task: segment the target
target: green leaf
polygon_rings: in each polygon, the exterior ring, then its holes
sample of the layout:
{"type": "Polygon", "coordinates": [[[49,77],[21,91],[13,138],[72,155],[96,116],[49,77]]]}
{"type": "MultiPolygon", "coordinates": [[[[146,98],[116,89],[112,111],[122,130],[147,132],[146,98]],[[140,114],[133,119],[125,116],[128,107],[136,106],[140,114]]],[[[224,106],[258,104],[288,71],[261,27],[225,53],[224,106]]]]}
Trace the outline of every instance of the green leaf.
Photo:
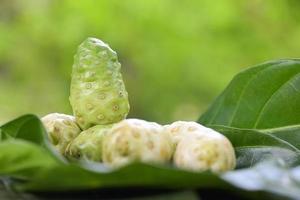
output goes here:
{"type": "MultiPolygon", "coordinates": [[[[13,182],[13,187],[20,191],[56,191],[94,189],[104,188],[137,187],[151,188],[156,187],[174,189],[209,188],[226,190],[231,193],[254,198],[263,199],[267,196],[270,199],[275,199],[279,197],[286,197],[293,198],[299,194],[300,187],[298,187],[299,177],[297,168],[288,170],[287,166],[294,165],[294,160],[298,160],[298,146],[289,143],[289,137],[285,140],[274,135],[280,135],[283,129],[254,130],[242,129],[220,126],[212,127],[224,134],[231,140],[237,151],[243,150],[250,153],[246,154],[242,152],[238,153],[238,159],[242,164],[247,162],[240,159],[256,156],[248,166],[255,166],[244,170],[237,170],[220,175],[204,172],[199,173],[181,170],[171,166],[163,166],[138,163],[134,163],[116,170],[107,169],[102,164],[88,163],[84,165],[80,165],[73,163],[66,163],[60,162],[48,151],[43,146],[32,141],[33,136],[27,137],[21,134],[22,137],[18,138],[19,134],[29,127],[34,131],[28,131],[28,134],[43,134],[35,130],[40,126],[26,126],[25,121],[21,127],[13,129],[18,133],[10,132],[5,129],[6,133],[17,138],[7,138],[0,142],[0,176],[22,179],[22,182],[13,182]],[[283,166],[273,164],[272,171],[268,164],[263,164],[262,160],[269,159],[271,156],[287,163],[283,166]],[[291,176],[285,176],[285,181],[277,174],[287,173],[291,176]],[[290,189],[285,189],[285,185],[288,180],[290,189]],[[276,187],[284,189],[286,191],[275,191],[276,187]],[[259,161],[259,164],[253,165],[259,161]]],[[[296,127],[286,127],[286,129],[297,134],[300,130],[296,127]]],[[[20,119],[8,124],[12,127],[17,127],[20,123],[20,119]]]]}
{"type": "Polygon", "coordinates": [[[156,187],[158,186],[164,188],[185,188],[208,187],[222,187],[226,185],[218,176],[209,172],[197,173],[179,170],[172,167],[145,164],[141,163],[133,163],[120,169],[107,172],[101,172],[88,170],[73,164],[57,166],[47,171],[43,171],[39,174],[37,176],[35,180],[27,183],[19,188],[29,190],[38,190],[47,191],[77,189],[89,189],[113,187],[156,187]]]}
{"type": "Polygon", "coordinates": [[[40,171],[57,164],[56,160],[47,150],[36,144],[22,140],[16,139],[8,139],[8,140],[0,142],[0,176],[2,175],[9,176],[17,178],[26,179],[31,179],[34,175],[40,171]]]}
{"type": "Polygon", "coordinates": [[[11,138],[15,138],[27,140],[37,144],[44,144],[45,142],[45,129],[37,116],[28,114],[30,115],[25,115],[18,118],[1,126],[0,129],[2,134],[2,140],[8,139],[11,138]]]}
{"type": "Polygon", "coordinates": [[[242,129],[230,127],[213,125],[212,128],[219,132],[223,134],[230,140],[234,147],[236,152],[237,160],[237,168],[241,168],[250,167],[262,161],[267,160],[273,158],[281,159],[286,162],[287,165],[294,166],[300,164],[300,151],[299,147],[300,139],[300,126],[296,128],[295,126],[294,128],[288,127],[279,129],[261,130],[242,129]],[[290,131],[290,137],[278,137],[279,134],[283,133],[290,131]]]}
{"type": "MultiPolygon", "coordinates": [[[[8,139],[20,139],[37,144],[42,146],[49,152],[58,160],[62,162],[66,162],[66,160],[63,156],[58,153],[52,145],[47,138],[46,130],[38,117],[34,115],[30,114],[28,114],[20,117],[5,124],[0,127],[0,136],[1,136],[2,136],[2,140],[4,141],[8,139]]],[[[0,138],[0,142],[1,141],[1,137],[0,138]]]]}
{"type": "Polygon", "coordinates": [[[287,59],[285,60],[281,60],[268,62],[255,66],[240,73],[235,77],[224,91],[215,101],[208,110],[200,117],[199,122],[206,125],[221,125],[241,128],[256,129],[262,129],[279,127],[300,124],[300,59],[287,59]]]}
{"type": "MultiPolygon", "coordinates": [[[[137,194],[132,193],[128,193],[124,190],[118,190],[117,193],[113,191],[109,193],[107,192],[104,193],[100,191],[97,194],[95,190],[91,195],[91,191],[86,191],[76,192],[76,200],[96,199],[96,194],[98,198],[100,195],[102,199],[118,199],[119,196],[123,200],[183,200],[181,199],[188,200],[198,200],[199,198],[197,192],[192,190],[180,190],[170,191],[168,190],[164,192],[159,190],[158,192],[154,190],[154,195],[151,190],[147,191],[148,195],[147,196],[139,191],[135,193],[137,194]],[[124,198],[124,191],[128,196],[128,194],[132,197],[124,198]]],[[[49,193],[45,193],[38,195],[34,194],[22,193],[18,193],[11,190],[7,190],[4,184],[2,185],[0,180],[0,199],[3,200],[42,200],[49,199],[49,193]]],[[[69,197],[71,198],[66,198],[66,193],[60,194],[62,193],[55,193],[53,199],[57,199],[55,196],[61,199],[74,199],[74,193],[69,191],[69,197]]],[[[136,191],[135,189],[131,191],[136,191]]],[[[50,194],[51,196],[54,194],[50,194]]]]}
{"type": "MultiPolygon", "coordinates": [[[[291,169],[282,162],[270,161],[266,161],[255,165],[257,166],[247,169],[239,170],[227,173],[223,175],[223,179],[227,180],[229,182],[239,188],[248,191],[267,191],[268,194],[263,198],[260,193],[259,196],[254,195],[256,198],[267,199],[299,199],[300,195],[300,181],[299,177],[300,173],[300,168],[298,167],[291,169]]],[[[250,194],[246,195],[249,197],[254,194],[250,194]]]]}
{"type": "Polygon", "coordinates": [[[180,170],[171,167],[163,166],[157,166],[139,163],[134,163],[114,171],[105,173],[101,172],[87,170],[75,165],[56,166],[49,170],[42,171],[36,176],[35,180],[26,183],[15,185],[15,188],[25,191],[43,191],[54,192],[78,189],[120,188],[136,187],[151,188],[155,187],[173,189],[189,189],[193,188],[204,189],[210,188],[226,190],[230,193],[240,196],[258,199],[289,199],[293,199],[300,194],[299,180],[295,174],[300,173],[300,168],[289,169],[283,162],[267,161],[258,164],[251,168],[232,171],[219,176],[208,172],[197,173],[180,170]]]}
{"type": "Polygon", "coordinates": [[[276,136],[276,137],[288,142],[294,146],[295,147],[299,149],[300,149],[300,125],[295,125],[297,126],[289,126],[277,128],[269,129],[263,129],[258,131],[269,134],[276,136]]]}

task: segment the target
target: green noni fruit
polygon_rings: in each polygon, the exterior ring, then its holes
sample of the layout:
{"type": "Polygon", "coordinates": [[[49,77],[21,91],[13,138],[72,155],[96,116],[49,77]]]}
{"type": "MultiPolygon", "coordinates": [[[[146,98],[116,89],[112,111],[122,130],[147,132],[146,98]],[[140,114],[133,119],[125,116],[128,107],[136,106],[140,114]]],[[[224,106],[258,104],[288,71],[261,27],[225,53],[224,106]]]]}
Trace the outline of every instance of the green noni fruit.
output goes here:
{"type": "Polygon", "coordinates": [[[129,107],[128,94],[125,87],[120,70],[121,65],[118,61],[117,54],[106,44],[100,40],[95,38],[87,38],[78,48],[77,52],[74,58],[74,62],[71,82],[70,101],[76,120],[80,127],[84,130],[95,125],[100,125],[111,124],[120,121],[126,117],[129,111],[129,107]]]}
{"type": "Polygon", "coordinates": [[[52,113],[45,116],[41,119],[45,127],[48,134],[48,137],[50,141],[61,154],[63,154],[67,145],[76,137],[78,136],[81,131],[75,121],[75,118],[72,116],[56,113],[52,113]]]}
{"type": "Polygon", "coordinates": [[[111,127],[113,125],[97,125],[82,132],[70,143],[66,149],[65,154],[68,158],[72,158],[80,160],[98,161],[101,162],[102,160],[102,142],[104,137],[106,133],[111,127]]]}

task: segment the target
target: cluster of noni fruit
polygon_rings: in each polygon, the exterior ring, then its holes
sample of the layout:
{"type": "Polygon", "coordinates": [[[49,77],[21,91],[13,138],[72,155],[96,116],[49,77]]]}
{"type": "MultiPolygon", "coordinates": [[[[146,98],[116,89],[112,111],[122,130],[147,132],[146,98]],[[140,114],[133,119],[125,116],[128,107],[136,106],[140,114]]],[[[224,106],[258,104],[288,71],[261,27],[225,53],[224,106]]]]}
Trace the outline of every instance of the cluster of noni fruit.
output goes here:
{"type": "Polygon", "coordinates": [[[168,163],[173,162],[177,167],[185,169],[197,171],[210,170],[214,172],[223,172],[234,168],[236,162],[234,150],[228,139],[220,133],[194,122],[177,121],[169,125],[164,126],[156,123],[138,119],[126,119],[129,109],[128,94],[125,87],[120,70],[121,66],[118,61],[116,52],[112,50],[109,46],[100,40],[95,38],[88,38],[80,45],[74,58],[74,62],[72,74],[70,97],[70,102],[73,110],[74,116],[55,113],[49,114],[41,119],[47,131],[49,140],[61,154],[70,159],[83,160],[97,162],[102,162],[106,165],[113,167],[119,167],[135,161],[150,163],[168,163]]]}

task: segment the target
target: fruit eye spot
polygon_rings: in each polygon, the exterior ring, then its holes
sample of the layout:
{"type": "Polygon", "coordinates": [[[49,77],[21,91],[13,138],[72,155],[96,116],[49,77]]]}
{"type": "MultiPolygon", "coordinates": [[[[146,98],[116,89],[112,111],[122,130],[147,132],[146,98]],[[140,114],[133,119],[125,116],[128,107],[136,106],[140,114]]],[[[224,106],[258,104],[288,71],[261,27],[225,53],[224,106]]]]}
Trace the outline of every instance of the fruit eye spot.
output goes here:
{"type": "Polygon", "coordinates": [[[81,117],[79,117],[78,120],[78,122],[83,123],[84,123],[84,119],[81,117]]]}
{"type": "Polygon", "coordinates": [[[97,117],[97,119],[101,120],[104,119],[104,115],[103,114],[99,114],[97,117]]]}
{"type": "Polygon", "coordinates": [[[99,99],[100,99],[104,100],[106,97],[107,96],[103,93],[99,94],[99,99]]]}
{"type": "Polygon", "coordinates": [[[140,134],[137,132],[133,132],[133,137],[136,138],[140,138],[140,134]]]}
{"type": "Polygon", "coordinates": [[[93,77],[97,74],[95,72],[91,72],[89,75],[91,77],[93,77]]]}
{"type": "Polygon", "coordinates": [[[153,141],[149,141],[147,142],[147,146],[151,151],[154,147],[154,145],[153,141]]]}
{"type": "Polygon", "coordinates": [[[179,127],[175,127],[171,129],[172,134],[173,133],[178,131],[179,129],[179,127]]]}
{"type": "Polygon", "coordinates": [[[93,105],[88,103],[86,106],[88,110],[91,110],[93,107],[93,105]]]}
{"type": "Polygon", "coordinates": [[[118,145],[117,149],[120,155],[125,157],[129,155],[129,142],[127,141],[123,141],[125,140],[121,141],[121,143],[119,143],[119,147],[118,145]]]}
{"type": "Polygon", "coordinates": [[[114,64],[116,68],[120,68],[121,66],[122,65],[118,62],[114,62],[116,63],[114,64]]]}
{"type": "Polygon", "coordinates": [[[89,83],[86,84],[86,89],[91,89],[92,87],[93,86],[89,83]]]}
{"type": "Polygon", "coordinates": [[[166,157],[168,154],[166,150],[167,149],[162,148],[160,151],[161,158],[162,157],[166,157]]]}
{"type": "Polygon", "coordinates": [[[55,132],[59,132],[61,130],[59,128],[55,126],[54,129],[55,132]]]}
{"type": "Polygon", "coordinates": [[[110,82],[109,81],[105,81],[104,83],[104,87],[105,85],[106,87],[110,85],[110,82]]]}
{"type": "Polygon", "coordinates": [[[107,73],[108,75],[112,75],[114,73],[112,71],[108,70],[107,73]]]}
{"type": "Polygon", "coordinates": [[[76,158],[80,158],[81,156],[81,155],[78,151],[75,156],[76,158]]]}
{"type": "Polygon", "coordinates": [[[103,52],[99,52],[98,55],[102,57],[102,56],[106,56],[107,54],[107,52],[105,51],[101,51],[103,52]]]}
{"type": "Polygon", "coordinates": [[[63,120],[63,122],[64,124],[69,126],[70,124],[71,126],[71,122],[67,120],[63,120]]]}
{"type": "Polygon", "coordinates": [[[113,107],[113,111],[115,111],[119,110],[119,106],[118,105],[114,105],[113,107]]]}
{"type": "Polygon", "coordinates": [[[188,131],[195,131],[196,129],[197,128],[192,126],[188,128],[188,131]]]}

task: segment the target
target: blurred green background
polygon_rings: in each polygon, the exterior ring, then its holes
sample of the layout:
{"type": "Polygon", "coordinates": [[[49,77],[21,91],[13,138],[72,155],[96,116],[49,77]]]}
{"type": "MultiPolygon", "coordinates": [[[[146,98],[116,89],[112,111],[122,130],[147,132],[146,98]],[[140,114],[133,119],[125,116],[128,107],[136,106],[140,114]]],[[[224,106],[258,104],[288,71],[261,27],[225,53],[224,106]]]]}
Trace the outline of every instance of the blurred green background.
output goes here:
{"type": "Polygon", "coordinates": [[[236,73],[246,67],[272,59],[292,57],[299,57],[300,49],[300,0],[252,0],[248,1],[228,0],[191,0],[187,1],[167,0],[97,0],[0,0],[0,123],[26,113],[34,113],[40,116],[53,112],[72,113],[68,99],[71,68],[74,54],[78,45],[89,36],[98,37],[111,45],[118,53],[124,78],[130,97],[131,109],[130,116],[165,123],[180,119],[185,120],[195,120],[224,88],[236,73]]]}

